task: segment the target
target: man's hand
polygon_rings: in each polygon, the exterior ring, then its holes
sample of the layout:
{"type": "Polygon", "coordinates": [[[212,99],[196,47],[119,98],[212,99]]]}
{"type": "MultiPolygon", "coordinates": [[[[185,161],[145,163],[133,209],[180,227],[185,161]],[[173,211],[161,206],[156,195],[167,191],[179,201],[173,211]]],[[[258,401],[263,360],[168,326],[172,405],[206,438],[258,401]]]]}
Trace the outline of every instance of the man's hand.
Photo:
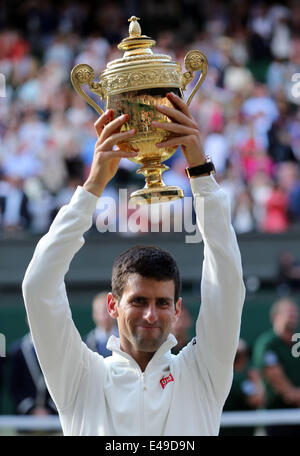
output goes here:
{"type": "Polygon", "coordinates": [[[113,151],[113,147],[120,143],[124,142],[136,133],[135,129],[125,132],[120,132],[121,126],[129,120],[127,114],[121,116],[114,119],[114,111],[110,109],[103,113],[94,125],[98,136],[98,139],[95,145],[93,160],[89,176],[83,186],[84,189],[99,197],[103,191],[108,182],[113,178],[117,171],[119,163],[121,158],[131,158],[137,155],[137,152],[125,151],[118,148],[113,151]]]}
{"type": "Polygon", "coordinates": [[[36,407],[31,410],[30,414],[36,416],[46,416],[50,415],[50,412],[44,407],[36,407]]]}
{"type": "Polygon", "coordinates": [[[165,106],[159,105],[156,106],[157,111],[169,117],[172,122],[159,122],[153,121],[152,123],[153,127],[163,129],[177,136],[157,144],[155,145],[159,148],[173,146],[181,146],[183,152],[189,167],[197,166],[205,163],[205,156],[201,142],[199,128],[192,116],[185,102],[178,96],[171,92],[167,94],[168,100],[173,104],[174,108],[170,108],[165,106]]]}
{"type": "Polygon", "coordinates": [[[293,405],[296,407],[300,407],[300,388],[298,387],[292,387],[289,392],[285,397],[286,402],[291,405],[293,405]]]}

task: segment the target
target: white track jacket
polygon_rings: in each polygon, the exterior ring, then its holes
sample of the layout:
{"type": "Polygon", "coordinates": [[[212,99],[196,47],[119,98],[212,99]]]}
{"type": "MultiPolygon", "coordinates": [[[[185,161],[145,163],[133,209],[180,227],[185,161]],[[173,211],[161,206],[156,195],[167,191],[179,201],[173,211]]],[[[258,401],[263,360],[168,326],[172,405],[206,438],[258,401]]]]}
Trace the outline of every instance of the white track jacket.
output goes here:
{"type": "Polygon", "coordinates": [[[201,287],[201,308],[196,324],[196,337],[177,355],[172,355],[170,350],[177,343],[172,333],[155,354],[143,372],[132,357],[120,350],[119,339],[112,335],[107,346],[114,354],[106,359],[87,348],[73,322],[65,288],[64,277],[74,256],[84,243],[83,235],[90,227],[98,198],[81,187],[77,188],[69,204],[60,210],[48,232],[39,242],[26,272],[23,284],[23,292],[30,328],[40,364],[49,390],[59,412],[64,435],[101,436],[205,436],[218,435],[222,408],[230,389],[233,375],[233,362],[239,338],[241,315],[245,292],[242,276],[241,259],[236,237],[230,221],[230,206],[228,197],[216,182],[212,175],[190,179],[195,202],[200,200],[205,203],[199,205],[201,215],[196,203],[197,221],[204,243],[204,257],[201,287]]]}

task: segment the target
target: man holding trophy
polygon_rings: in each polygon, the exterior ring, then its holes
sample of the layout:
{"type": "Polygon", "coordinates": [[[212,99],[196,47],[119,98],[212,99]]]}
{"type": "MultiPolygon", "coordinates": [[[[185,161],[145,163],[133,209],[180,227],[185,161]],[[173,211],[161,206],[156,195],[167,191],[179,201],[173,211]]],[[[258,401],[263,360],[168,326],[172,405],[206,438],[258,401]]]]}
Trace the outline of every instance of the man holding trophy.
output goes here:
{"type": "MultiPolygon", "coordinates": [[[[130,66],[128,61],[118,62],[119,68],[111,77],[118,77],[117,100],[107,95],[107,109],[94,124],[98,135],[90,174],[83,186],[77,188],[69,204],[61,209],[47,234],[39,241],[23,282],[23,292],[29,323],[38,357],[50,392],[59,412],[64,435],[135,436],[179,436],[218,435],[222,408],[231,387],[234,359],[238,343],[242,308],[245,294],[239,249],[230,220],[229,200],[212,176],[213,166],[204,155],[199,136],[199,129],[182,97],[163,87],[160,93],[152,87],[147,95],[145,88],[128,90],[129,79],[138,85],[143,78],[149,81],[151,69],[153,80],[160,84],[155,68],[149,49],[149,38],[141,36],[136,17],[131,20],[130,37],[126,39],[130,54],[125,57],[134,66],[143,59],[145,74],[139,69],[140,76],[127,79],[119,73],[130,66]],[[91,227],[93,211],[105,187],[115,174],[121,158],[129,158],[141,164],[146,178],[146,187],[132,195],[132,199],[141,203],[151,203],[152,197],[163,201],[183,197],[177,187],[166,187],[161,180],[162,161],[180,145],[184,154],[194,199],[198,225],[204,241],[204,255],[201,290],[201,309],[196,324],[196,337],[176,356],[171,354],[171,348],[177,344],[171,332],[172,323],[180,317],[181,302],[179,273],[176,263],[168,253],[157,247],[141,246],[133,247],[119,256],[114,263],[112,275],[112,289],[107,298],[108,313],[118,322],[119,338],[111,336],[107,345],[113,356],[105,358],[88,349],[82,340],[72,320],[64,280],[72,258],[84,243],[83,234],[91,227]],[[136,124],[137,114],[132,115],[132,104],[141,113],[142,125],[136,124]],[[126,87],[127,93],[120,91],[120,84],[126,87]],[[201,200],[201,214],[197,200],[201,200]],[[157,103],[157,97],[164,102],[157,103]]],[[[90,88],[103,95],[104,90],[100,83],[93,83],[90,73],[87,79],[90,88]]],[[[170,64],[163,55],[160,64],[170,64]]],[[[175,87],[170,77],[167,82],[170,87],[175,87]]]]}

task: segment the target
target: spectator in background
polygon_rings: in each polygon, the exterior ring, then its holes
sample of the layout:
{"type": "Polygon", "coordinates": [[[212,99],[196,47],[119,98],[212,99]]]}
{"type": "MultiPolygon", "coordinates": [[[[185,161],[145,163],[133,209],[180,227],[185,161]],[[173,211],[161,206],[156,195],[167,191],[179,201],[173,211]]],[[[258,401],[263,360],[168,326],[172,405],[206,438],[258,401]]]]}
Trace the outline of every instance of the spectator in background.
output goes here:
{"type": "MultiPolygon", "coordinates": [[[[293,342],[292,337],[296,331],[299,319],[299,311],[296,303],[292,298],[284,297],[275,302],[271,309],[271,319],[273,328],[260,336],[255,344],[253,354],[253,360],[254,364],[260,371],[265,383],[266,391],[266,409],[273,409],[300,408],[300,377],[299,358],[294,357],[292,351],[293,342]]],[[[268,436],[284,436],[299,435],[300,429],[300,425],[275,425],[266,427],[266,432],[268,436]]]]}
{"type": "Polygon", "coordinates": [[[64,187],[56,194],[55,201],[53,205],[52,218],[54,218],[61,207],[69,203],[70,200],[78,185],[82,185],[83,181],[84,171],[84,166],[82,161],[80,157],[74,156],[75,157],[70,157],[65,159],[64,163],[67,175],[64,187]]]}
{"type": "Polygon", "coordinates": [[[105,347],[109,338],[112,335],[118,336],[118,331],[116,326],[115,321],[109,314],[107,308],[107,296],[108,292],[103,292],[96,295],[93,300],[92,305],[92,316],[96,327],[85,336],[84,340],[87,346],[92,350],[98,353],[104,357],[111,356],[112,352],[105,347]]]}
{"type": "Polygon", "coordinates": [[[289,227],[288,210],[288,197],[280,186],[273,182],[273,187],[268,198],[266,202],[265,209],[265,216],[264,221],[262,227],[264,232],[270,232],[277,233],[285,231],[289,227]]]}
{"type": "Polygon", "coordinates": [[[235,165],[234,167],[230,160],[227,164],[225,175],[221,178],[219,183],[226,192],[229,197],[231,206],[231,213],[233,214],[234,209],[237,198],[240,193],[244,188],[244,184],[239,172],[239,171],[235,165]]]}
{"type": "Polygon", "coordinates": [[[300,217],[300,195],[299,172],[299,167],[298,163],[289,161],[278,164],[276,173],[278,182],[278,184],[287,198],[286,206],[289,216],[291,224],[295,224],[299,223],[300,217]]]}
{"type": "Polygon", "coordinates": [[[291,138],[288,129],[288,124],[287,117],[286,113],[282,113],[276,121],[272,125],[268,133],[268,151],[269,155],[275,163],[286,161],[296,162],[297,161],[293,150],[291,146],[291,138]]]}
{"type": "MultiPolygon", "coordinates": [[[[263,407],[265,398],[264,388],[263,383],[258,372],[251,364],[249,350],[246,343],[243,339],[240,339],[234,362],[234,373],[232,386],[224,406],[223,411],[244,411],[257,409],[263,407]]],[[[225,427],[220,430],[220,436],[229,435],[235,436],[236,435],[253,436],[255,432],[255,427],[243,427],[225,427]]]]}
{"type": "Polygon", "coordinates": [[[214,163],[217,175],[221,175],[221,176],[225,174],[226,166],[229,155],[229,145],[226,137],[223,133],[224,125],[224,121],[220,112],[216,111],[212,114],[210,129],[210,133],[208,134],[204,143],[204,149],[205,153],[209,156],[214,163]]]}
{"type": "Polygon", "coordinates": [[[26,228],[30,225],[31,217],[28,208],[28,199],[23,188],[23,180],[19,178],[15,177],[4,176],[3,181],[0,180],[0,227],[6,232],[14,232],[26,228]]]}
{"type": "MultiPolygon", "coordinates": [[[[224,87],[228,90],[234,93],[242,93],[247,96],[250,95],[253,90],[254,86],[254,79],[252,74],[249,69],[245,65],[248,58],[247,51],[244,43],[237,41],[232,41],[231,47],[232,45],[231,58],[229,64],[224,72],[224,87]]],[[[238,37],[243,39],[243,33],[240,34],[242,35],[238,37]]]]}
{"type": "Polygon", "coordinates": [[[243,103],[242,109],[243,113],[248,119],[252,121],[254,130],[254,135],[258,142],[265,148],[268,144],[267,137],[267,133],[271,126],[273,122],[277,119],[279,114],[277,106],[274,100],[270,96],[267,89],[264,84],[257,83],[254,87],[252,95],[243,103]]]}
{"type": "Polygon", "coordinates": [[[297,182],[288,195],[288,205],[289,211],[291,218],[292,223],[295,225],[300,223],[300,183],[298,180],[297,182]]]}
{"type": "Polygon", "coordinates": [[[92,121],[93,115],[85,100],[84,100],[75,93],[72,100],[72,106],[67,110],[66,115],[67,120],[73,128],[82,128],[83,124],[87,123],[92,121]]]}
{"type": "Polygon", "coordinates": [[[44,232],[49,225],[54,202],[53,201],[53,197],[46,189],[43,185],[41,180],[36,177],[34,177],[27,180],[24,189],[26,196],[28,199],[28,211],[30,215],[30,232],[35,234],[39,234],[44,232]]]}
{"type": "Polygon", "coordinates": [[[289,59],[277,58],[274,59],[269,66],[267,72],[267,84],[270,91],[274,96],[275,94],[282,91],[287,101],[296,105],[300,103],[299,97],[293,90],[294,81],[292,76],[300,71],[300,55],[299,51],[300,47],[300,40],[296,33],[291,40],[291,43],[289,51],[289,59]]]}
{"type": "Polygon", "coordinates": [[[254,210],[253,199],[250,192],[246,186],[242,192],[238,195],[233,211],[232,215],[233,219],[233,225],[237,233],[244,233],[249,232],[254,230],[255,228],[254,210]]]}
{"type": "Polygon", "coordinates": [[[270,57],[270,41],[272,33],[272,21],[268,11],[267,5],[261,2],[254,5],[250,13],[250,16],[248,22],[248,27],[250,34],[249,40],[250,54],[253,59],[262,60],[270,57]]]}
{"type": "Polygon", "coordinates": [[[23,338],[15,343],[9,355],[11,362],[11,371],[10,390],[14,405],[16,414],[23,415],[45,416],[57,414],[56,407],[49,394],[45,382],[36,354],[30,333],[27,333],[23,338]]]}
{"type": "Polygon", "coordinates": [[[288,251],[283,251],[280,255],[279,259],[278,272],[278,281],[277,279],[278,286],[278,290],[285,290],[286,293],[293,291],[299,290],[300,284],[300,263],[296,259],[292,253],[288,251]]]}
{"type": "Polygon", "coordinates": [[[278,59],[288,59],[290,55],[291,47],[291,34],[289,25],[290,13],[289,9],[284,6],[277,5],[272,7],[268,15],[271,16],[272,24],[272,28],[271,51],[274,57],[278,59]]]}
{"type": "Polygon", "coordinates": [[[263,231],[264,227],[263,225],[265,220],[266,208],[267,201],[268,201],[272,192],[273,186],[273,182],[270,176],[266,175],[263,171],[258,171],[250,181],[249,183],[249,187],[253,201],[254,206],[253,209],[253,213],[255,220],[256,226],[259,231],[263,231]]]}
{"type": "Polygon", "coordinates": [[[258,141],[252,136],[245,141],[240,147],[241,159],[241,165],[244,178],[248,183],[258,172],[262,172],[271,178],[273,174],[273,162],[271,158],[267,155],[266,151],[258,141]]]}
{"type": "Polygon", "coordinates": [[[299,180],[299,164],[289,161],[281,162],[277,165],[276,170],[276,177],[279,185],[284,191],[288,196],[292,191],[294,187],[295,189],[299,180]]]}

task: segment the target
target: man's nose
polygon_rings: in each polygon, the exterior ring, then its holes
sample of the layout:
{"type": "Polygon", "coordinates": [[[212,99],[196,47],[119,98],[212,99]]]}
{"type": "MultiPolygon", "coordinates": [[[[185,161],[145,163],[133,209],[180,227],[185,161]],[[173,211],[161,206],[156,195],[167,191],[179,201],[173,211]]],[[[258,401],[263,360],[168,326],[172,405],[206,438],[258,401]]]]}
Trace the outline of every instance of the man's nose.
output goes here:
{"type": "Polygon", "coordinates": [[[155,304],[149,304],[146,308],[144,314],[144,319],[150,324],[152,324],[156,322],[157,318],[157,310],[155,304]]]}

